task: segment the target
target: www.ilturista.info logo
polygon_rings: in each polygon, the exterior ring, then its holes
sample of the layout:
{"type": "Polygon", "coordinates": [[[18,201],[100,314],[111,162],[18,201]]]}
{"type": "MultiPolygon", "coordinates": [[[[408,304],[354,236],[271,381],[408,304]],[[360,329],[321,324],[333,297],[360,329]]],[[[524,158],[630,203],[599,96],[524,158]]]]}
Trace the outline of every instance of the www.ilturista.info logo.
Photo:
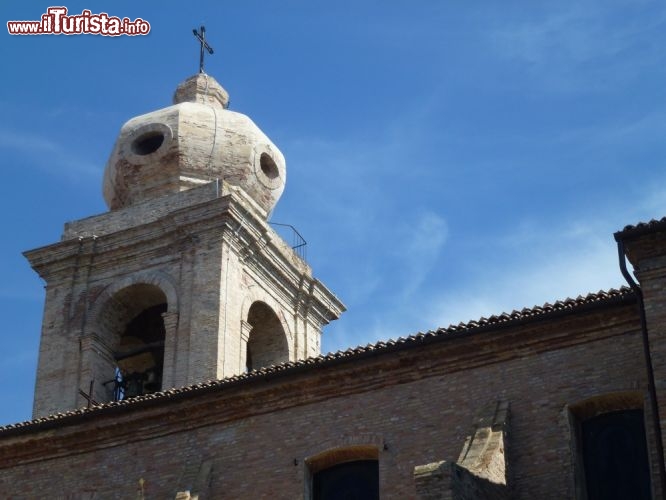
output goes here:
{"type": "Polygon", "coordinates": [[[79,15],[68,15],[68,8],[60,6],[48,7],[39,21],[7,21],[8,32],[12,35],[33,35],[64,34],[68,35],[91,34],[107,36],[136,35],[147,35],[150,31],[150,23],[140,18],[131,21],[128,17],[122,18],[110,16],[106,13],[94,14],[89,10],[83,10],[79,15]]]}

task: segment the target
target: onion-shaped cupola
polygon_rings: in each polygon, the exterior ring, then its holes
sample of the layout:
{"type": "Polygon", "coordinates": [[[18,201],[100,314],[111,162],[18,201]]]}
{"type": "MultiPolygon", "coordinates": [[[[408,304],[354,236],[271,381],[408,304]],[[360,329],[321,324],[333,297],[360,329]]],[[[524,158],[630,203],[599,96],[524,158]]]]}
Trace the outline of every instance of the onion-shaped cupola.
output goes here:
{"type": "Polygon", "coordinates": [[[285,159],[280,151],[249,117],[227,109],[229,99],[228,94],[215,79],[202,72],[183,81],[176,89],[172,106],[135,117],[123,125],[105,169],[102,191],[107,204],[112,211],[220,179],[244,189],[267,214],[274,208],[284,189],[286,178],[285,159]]]}

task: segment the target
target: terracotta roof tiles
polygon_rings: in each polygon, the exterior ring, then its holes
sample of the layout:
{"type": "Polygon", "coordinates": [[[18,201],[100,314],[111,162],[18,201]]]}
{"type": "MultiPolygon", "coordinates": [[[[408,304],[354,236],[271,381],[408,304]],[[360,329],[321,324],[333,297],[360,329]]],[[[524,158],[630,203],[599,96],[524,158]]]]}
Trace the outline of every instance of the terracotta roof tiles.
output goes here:
{"type": "Polygon", "coordinates": [[[211,380],[179,388],[170,389],[126,400],[103,403],[89,408],[82,408],[5,426],[0,426],[0,434],[40,427],[58,421],[66,420],[119,407],[134,406],[152,400],[164,400],[191,393],[203,392],[255,379],[260,379],[273,374],[294,372],[304,369],[310,369],[342,360],[364,357],[366,355],[402,349],[456,336],[464,335],[548,318],[558,314],[566,313],[607,303],[635,300],[633,291],[628,286],[589,294],[532,307],[501,314],[425,332],[419,332],[411,336],[388,340],[313,357],[298,361],[269,366],[250,372],[218,380],[211,380]]]}
{"type": "Polygon", "coordinates": [[[666,229],[666,217],[662,217],[661,219],[653,219],[647,222],[640,222],[634,225],[627,225],[622,230],[615,233],[614,235],[616,240],[622,239],[629,236],[635,236],[646,233],[652,232],[656,230],[661,230],[666,229]]]}

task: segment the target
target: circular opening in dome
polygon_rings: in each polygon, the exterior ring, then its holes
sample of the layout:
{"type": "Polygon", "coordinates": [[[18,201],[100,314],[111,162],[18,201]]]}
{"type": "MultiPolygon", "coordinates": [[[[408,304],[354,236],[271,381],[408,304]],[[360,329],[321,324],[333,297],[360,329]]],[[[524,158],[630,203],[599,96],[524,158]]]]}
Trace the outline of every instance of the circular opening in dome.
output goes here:
{"type": "Polygon", "coordinates": [[[132,152],[138,155],[144,156],[153,153],[158,150],[163,143],[165,136],[163,132],[159,131],[152,131],[146,133],[135,139],[131,146],[132,152]]]}
{"type": "Polygon", "coordinates": [[[276,179],[279,175],[279,171],[277,166],[274,160],[266,153],[262,153],[260,157],[260,166],[263,173],[270,179],[276,179]]]}

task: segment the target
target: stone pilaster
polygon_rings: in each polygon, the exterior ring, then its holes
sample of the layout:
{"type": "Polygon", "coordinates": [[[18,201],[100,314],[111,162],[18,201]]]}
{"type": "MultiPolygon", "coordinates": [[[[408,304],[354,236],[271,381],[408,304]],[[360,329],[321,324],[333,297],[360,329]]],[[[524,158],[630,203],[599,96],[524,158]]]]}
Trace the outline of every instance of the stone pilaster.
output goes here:
{"type": "Polygon", "coordinates": [[[239,369],[239,373],[243,373],[246,369],[247,357],[247,345],[252,328],[253,328],[251,324],[244,320],[241,320],[240,348],[239,369]]]}
{"type": "Polygon", "coordinates": [[[79,390],[88,393],[90,386],[90,382],[94,380],[92,397],[98,402],[107,402],[113,390],[111,383],[115,374],[115,361],[111,349],[95,334],[88,334],[80,338],[81,356],[81,366],[79,380],[79,387],[72,387],[76,400],[76,407],[80,407],[87,406],[88,402],[79,392],[79,390]]]}

